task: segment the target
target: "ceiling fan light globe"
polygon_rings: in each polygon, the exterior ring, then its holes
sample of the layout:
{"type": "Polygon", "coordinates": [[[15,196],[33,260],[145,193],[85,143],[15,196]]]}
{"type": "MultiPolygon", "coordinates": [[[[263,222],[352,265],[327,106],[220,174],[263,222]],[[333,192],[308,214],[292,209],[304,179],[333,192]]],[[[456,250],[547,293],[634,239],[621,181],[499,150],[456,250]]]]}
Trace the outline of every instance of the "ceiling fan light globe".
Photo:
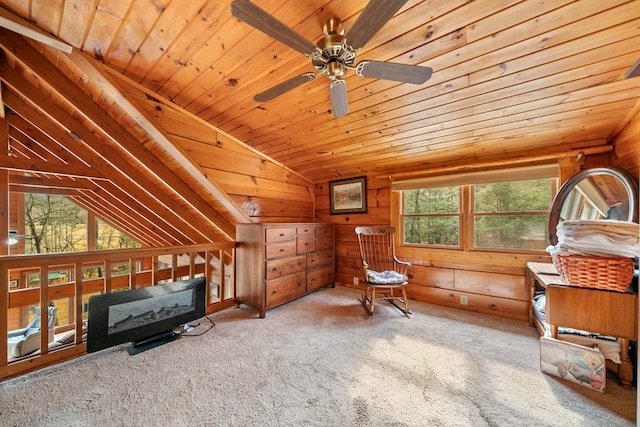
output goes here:
{"type": "Polygon", "coordinates": [[[326,73],[331,79],[339,78],[343,76],[345,74],[346,70],[343,64],[339,61],[332,61],[327,64],[326,73]]]}

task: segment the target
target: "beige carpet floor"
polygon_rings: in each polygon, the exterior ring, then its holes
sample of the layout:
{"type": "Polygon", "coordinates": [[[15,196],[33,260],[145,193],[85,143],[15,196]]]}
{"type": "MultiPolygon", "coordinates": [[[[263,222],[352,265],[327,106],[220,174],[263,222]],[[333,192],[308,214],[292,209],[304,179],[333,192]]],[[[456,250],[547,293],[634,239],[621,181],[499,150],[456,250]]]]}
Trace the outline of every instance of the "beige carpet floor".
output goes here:
{"type": "MultiPolygon", "coordinates": [[[[539,372],[539,338],[534,328],[524,323],[412,301],[413,316],[409,319],[387,303],[381,303],[370,320],[358,300],[360,292],[345,288],[325,289],[267,312],[266,319],[259,319],[255,311],[244,306],[211,315],[217,326],[202,336],[181,339],[131,357],[123,345],[94,353],[0,383],[0,426],[520,426],[635,426],[637,392],[620,389],[613,375],[608,376],[606,393],[602,394],[539,372]]],[[[202,325],[190,333],[195,333],[207,326],[208,320],[202,318],[202,325]]]]}

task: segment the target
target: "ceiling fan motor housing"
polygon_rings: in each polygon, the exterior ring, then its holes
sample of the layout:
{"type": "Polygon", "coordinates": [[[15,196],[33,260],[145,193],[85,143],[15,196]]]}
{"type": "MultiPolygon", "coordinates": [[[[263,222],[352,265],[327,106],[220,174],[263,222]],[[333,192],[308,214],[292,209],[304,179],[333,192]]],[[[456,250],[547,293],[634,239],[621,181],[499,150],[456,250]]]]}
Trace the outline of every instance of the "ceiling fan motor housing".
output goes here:
{"type": "Polygon", "coordinates": [[[318,47],[322,53],[321,57],[312,60],[314,66],[318,72],[326,74],[331,79],[339,78],[347,72],[348,68],[355,64],[356,56],[354,51],[344,44],[344,27],[342,21],[337,18],[330,18],[325,23],[323,27],[324,37],[317,42],[318,47]]]}
{"type": "Polygon", "coordinates": [[[338,119],[349,112],[346,88],[346,82],[342,77],[352,68],[358,76],[394,81],[404,83],[422,84],[431,77],[432,68],[415,65],[400,64],[369,60],[355,66],[357,53],[409,0],[370,0],[353,24],[346,36],[343,23],[339,18],[330,18],[323,26],[324,37],[314,44],[249,0],[234,0],[231,4],[231,12],[237,18],[310,58],[317,73],[306,73],[296,76],[254,96],[255,102],[266,102],[316,78],[320,74],[326,75],[330,80],[330,95],[334,116],[338,119]]]}

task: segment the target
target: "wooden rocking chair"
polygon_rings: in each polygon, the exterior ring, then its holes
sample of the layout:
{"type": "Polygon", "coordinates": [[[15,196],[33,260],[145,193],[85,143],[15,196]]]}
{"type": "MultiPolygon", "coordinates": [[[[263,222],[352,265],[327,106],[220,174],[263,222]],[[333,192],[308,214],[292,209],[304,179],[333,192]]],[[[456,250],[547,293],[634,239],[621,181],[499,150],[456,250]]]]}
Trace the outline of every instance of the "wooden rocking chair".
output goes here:
{"type": "Polygon", "coordinates": [[[396,259],[394,240],[395,228],[388,226],[377,226],[375,227],[355,227],[358,238],[365,279],[365,292],[362,298],[362,302],[369,315],[373,314],[376,300],[381,299],[388,300],[408,317],[411,313],[409,309],[405,288],[408,284],[407,269],[412,264],[396,259]],[[398,290],[401,295],[395,294],[398,290]],[[402,307],[396,303],[402,303],[402,307]]]}

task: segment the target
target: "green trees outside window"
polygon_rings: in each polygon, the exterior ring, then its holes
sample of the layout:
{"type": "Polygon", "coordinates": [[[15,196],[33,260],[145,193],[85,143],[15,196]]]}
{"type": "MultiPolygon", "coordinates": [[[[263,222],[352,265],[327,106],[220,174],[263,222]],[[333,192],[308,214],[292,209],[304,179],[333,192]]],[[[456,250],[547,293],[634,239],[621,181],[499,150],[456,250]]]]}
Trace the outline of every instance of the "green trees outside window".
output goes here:
{"type": "Polygon", "coordinates": [[[453,187],[424,188],[404,191],[403,205],[404,209],[404,242],[413,244],[428,245],[460,246],[460,186],[453,187]]]}
{"type": "Polygon", "coordinates": [[[429,246],[438,246],[465,249],[529,250],[544,250],[546,246],[546,229],[554,186],[554,179],[534,179],[471,185],[412,189],[403,191],[401,213],[404,243],[429,246]],[[460,236],[469,236],[467,244],[460,236]]]}
{"type": "MultiPolygon", "coordinates": [[[[83,251],[87,250],[87,211],[80,207],[64,196],[45,194],[27,193],[25,197],[25,253],[29,254],[83,251]]],[[[96,249],[116,249],[140,247],[138,243],[103,221],[96,219],[96,249]]]]}
{"type": "Polygon", "coordinates": [[[544,250],[547,245],[546,233],[550,206],[552,199],[552,187],[549,179],[517,181],[475,185],[473,195],[474,200],[473,211],[474,220],[473,225],[473,244],[475,248],[515,249],[544,250]]]}

